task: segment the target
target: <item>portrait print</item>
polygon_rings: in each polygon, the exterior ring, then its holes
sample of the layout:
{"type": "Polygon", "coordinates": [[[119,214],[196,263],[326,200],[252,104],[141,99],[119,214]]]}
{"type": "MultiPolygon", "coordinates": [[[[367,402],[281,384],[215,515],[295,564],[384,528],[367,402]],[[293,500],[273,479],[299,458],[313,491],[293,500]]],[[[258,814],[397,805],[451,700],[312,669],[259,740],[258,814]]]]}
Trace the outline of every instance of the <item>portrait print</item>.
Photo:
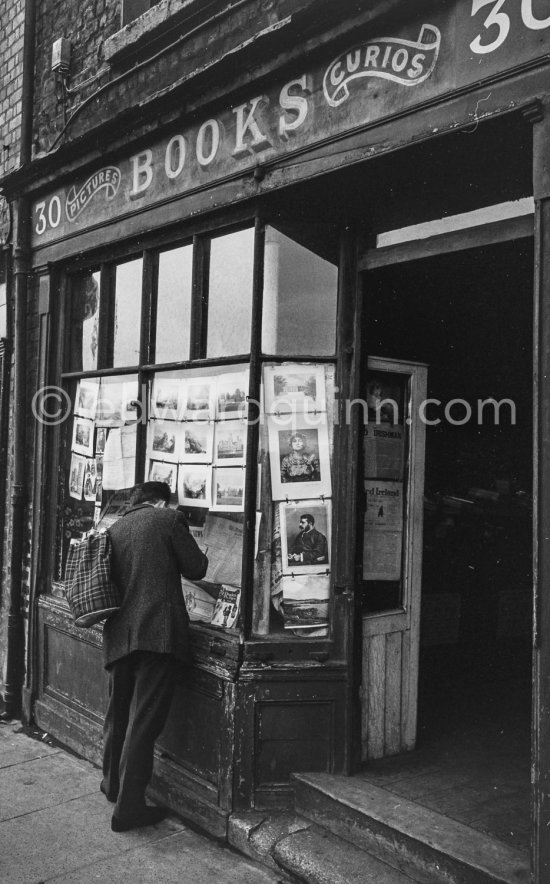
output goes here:
{"type": "Polygon", "coordinates": [[[283,573],[324,573],[329,569],[330,559],[331,525],[331,502],[307,500],[281,504],[280,511],[283,573]]]}
{"type": "Polygon", "coordinates": [[[90,419],[75,416],[73,427],[72,450],[78,454],[89,457],[93,457],[94,431],[94,421],[90,419]]]}
{"type": "Polygon", "coordinates": [[[232,512],[243,512],[244,506],[245,470],[241,467],[234,467],[230,468],[214,468],[214,485],[212,509],[221,511],[232,512]]]}
{"type": "Polygon", "coordinates": [[[73,499],[81,500],[83,491],[84,474],[86,459],[83,457],[73,453],[71,459],[69,475],[69,494],[73,499]]]}
{"type": "Polygon", "coordinates": [[[273,500],[281,500],[290,499],[297,500],[331,496],[330,461],[326,414],[324,414],[322,424],[314,427],[309,426],[308,415],[288,415],[288,420],[282,422],[279,416],[268,416],[268,426],[273,500]]]}
{"type": "Polygon", "coordinates": [[[326,412],[325,378],[324,366],[312,364],[285,364],[287,365],[265,366],[264,371],[265,406],[266,413],[276,414],[310,412],[326,412]]]}
{"type": "Polygon", "coordinates": [[[97,485],[97,475],[96,462],[94,458],[86,459],[84,468],[83,491],[84,499],[88,501],[96,501],[97,485]]]}
{"type": "Polygon", "coordinates": [[[211,504],[212,468],[208,465],[190,465],[184,464],[179,467],[178,486],[178,504],[186,506],[210,508],[211,504]]]}

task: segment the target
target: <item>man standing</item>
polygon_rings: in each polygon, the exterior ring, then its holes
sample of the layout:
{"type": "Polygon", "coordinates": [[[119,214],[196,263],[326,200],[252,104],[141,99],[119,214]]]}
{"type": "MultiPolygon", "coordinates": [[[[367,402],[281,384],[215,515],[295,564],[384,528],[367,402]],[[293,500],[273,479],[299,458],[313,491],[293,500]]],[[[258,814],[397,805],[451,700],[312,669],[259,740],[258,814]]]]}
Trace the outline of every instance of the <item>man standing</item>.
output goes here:
{"type": "Polygon", "coordinates": [[[328,546],[326,537],[314,527],[315,520],[312,514],[306,513],[301,516],[299,523],[300,533],[295,537],[288,554],[288,559],[289,563],[295,562],[301,565],[319,565],[328,563],[328,546]]]}
{"type": "Polygon", "coordinates": [[[189,620],[182,593],[181,575],[192,580],[201,579],[206,573],[208,561],[189,533],[185,517],[178,511],[166,508],[171,492],[166,483],[147,482],[134,488],[131,508],[111,528],[113,578],[124,594],[120,610],[105,622],[103,636],[104,659],[110,678],[110,697],[104,728],[104,746],[102,791],[115,805],[111,826],[117,832],[157,823],[166,815],[165,809],[145,805],[145,790],[152,774],[154,745],[166,722],[175,686],[178,668],[190,660],[188,629],[189,620]]]}

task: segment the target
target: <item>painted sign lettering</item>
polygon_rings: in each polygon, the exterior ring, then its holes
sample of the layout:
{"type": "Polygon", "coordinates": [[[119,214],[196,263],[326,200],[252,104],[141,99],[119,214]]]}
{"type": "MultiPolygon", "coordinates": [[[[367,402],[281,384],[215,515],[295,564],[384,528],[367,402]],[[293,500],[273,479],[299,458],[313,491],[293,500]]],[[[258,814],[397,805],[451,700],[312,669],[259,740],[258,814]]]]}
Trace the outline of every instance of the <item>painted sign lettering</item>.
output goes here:
{"type": "MultiPolygon", "coordinates": [[[[471,17],[475,16],[486,7],[492,7],[483,23],[483,33],[478,35],[470,42],[470,48],[474,53],[482,55],[492,53],[505,43],[511,31],[512,22],[509,14],[505,9],[511,9],[506,4],[507,0],[472,0],[471,17]]],[[[543,30],[550,27],[550,16],[540,18],[536,16],[533,8],[535,0],[521,0],[521,21],[526,28],[533,31],[543,30]]],[[[514,7],[518,1],[514,0],[514,7]]]]}
{"type": "Polygon", "coordinates": [[[398,38],[384,38],[360,44],[338,56],[328,67],[323,80],[323,89],[326,101],[330,106],[335,107],[341,104],[349,98],[349,83],[355,80],[366,78],[377,78],[390,80],[405,86],[415,86],[426,80],[434,70],[439,53],[441,42],[441,34],[438,28],[432,25],[424,24],[417,42],[398,38]]]}
{"type": "Polygon", "coordinates": [[[116,167],[110,166],[102,169],[90,176],[86,182],[78,189],[73,185],[68,192],[65,203],[66,216],[68,221],[74,221],[84,210],[98,193],[104,189],[107,201],[113,200],[118,191],[121,179],[121,171],[116,167]]]}

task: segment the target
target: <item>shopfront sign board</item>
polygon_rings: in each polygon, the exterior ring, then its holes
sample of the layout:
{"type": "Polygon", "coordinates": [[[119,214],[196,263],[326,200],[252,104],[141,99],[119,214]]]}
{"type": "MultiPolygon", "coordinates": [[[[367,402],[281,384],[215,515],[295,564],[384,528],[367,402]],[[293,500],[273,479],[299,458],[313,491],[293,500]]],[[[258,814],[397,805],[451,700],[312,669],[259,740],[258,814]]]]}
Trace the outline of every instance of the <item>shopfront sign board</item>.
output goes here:
{"type": "MultiPolygon", "coordinates": [[[[370,35],[314,68],[305,63],[292,77],[263,93],[252,89],[249,99],[189,126],[184,127],[117,162],[102,165],[91,174],[36,201],[33,207],[33,247],[38,247],[151,208],[229,180],[236,180],[259,164],[266,166],[294,154],[299,164],[301,153],[347,133],[351,133],[496,77],[543,61],[550,52],[550,9],[544,0],[450,0],[440,3],[418,23],[408,22],[395,30],[370,35]]],[[[468,119],[460,122],[477,121],[477,104],[468,119]]]]}

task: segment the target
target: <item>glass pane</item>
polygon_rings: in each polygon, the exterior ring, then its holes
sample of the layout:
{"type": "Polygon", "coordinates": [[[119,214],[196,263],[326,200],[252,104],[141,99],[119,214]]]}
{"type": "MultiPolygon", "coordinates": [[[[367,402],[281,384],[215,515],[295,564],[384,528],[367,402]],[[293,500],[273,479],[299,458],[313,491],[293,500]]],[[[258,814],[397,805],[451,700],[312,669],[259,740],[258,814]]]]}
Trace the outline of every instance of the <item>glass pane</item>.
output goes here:
{"type": "Polygon", "coordinates": [[[335,351],[337,293],[338,268],[273,228],[267,227],[265,242],[262,347],[263,353],[277,355],[333,355],[335,351]]]}
{"type": "Polygon", "coordinates": [[[190,326],[192,283],[192,269],[193,249],[191,245],[160,253],[159,260],[158,291],[156,335],[156,352],[155,361],[158,363],[188,360],[190,355],[190,326]]]}
{"type": "Polygon", "coordinates": [[[249,353],[250,348],[253,277],[254,230],[250,229],[211,240],[207,351],[207,357],[216,357],[249,353]]]}
{"type": "Polygon", "coordinates": [[[98,327],[100,296],[100,276],[99,272],[88,271],[73,278],[71,282],[70,302],[71,306],[71,322],[69,348],[69,369],[75,371],[89,371],[97,368],[98,342],[98,327]]]}
{"type": "Polygon", "coordinates": [[[113,361],[113,366],[136,365],[139,361],[142,285],[142,273],[143,263],[142,258],[117,266],[116,271],[115,304],[115,319],[113,361]]]}
{"type": "Polygon", "coordinates": [[[5,261],[5,256],[0,254],[0,338],[6,337],[7,333],[7,285],[5,261]]]}

